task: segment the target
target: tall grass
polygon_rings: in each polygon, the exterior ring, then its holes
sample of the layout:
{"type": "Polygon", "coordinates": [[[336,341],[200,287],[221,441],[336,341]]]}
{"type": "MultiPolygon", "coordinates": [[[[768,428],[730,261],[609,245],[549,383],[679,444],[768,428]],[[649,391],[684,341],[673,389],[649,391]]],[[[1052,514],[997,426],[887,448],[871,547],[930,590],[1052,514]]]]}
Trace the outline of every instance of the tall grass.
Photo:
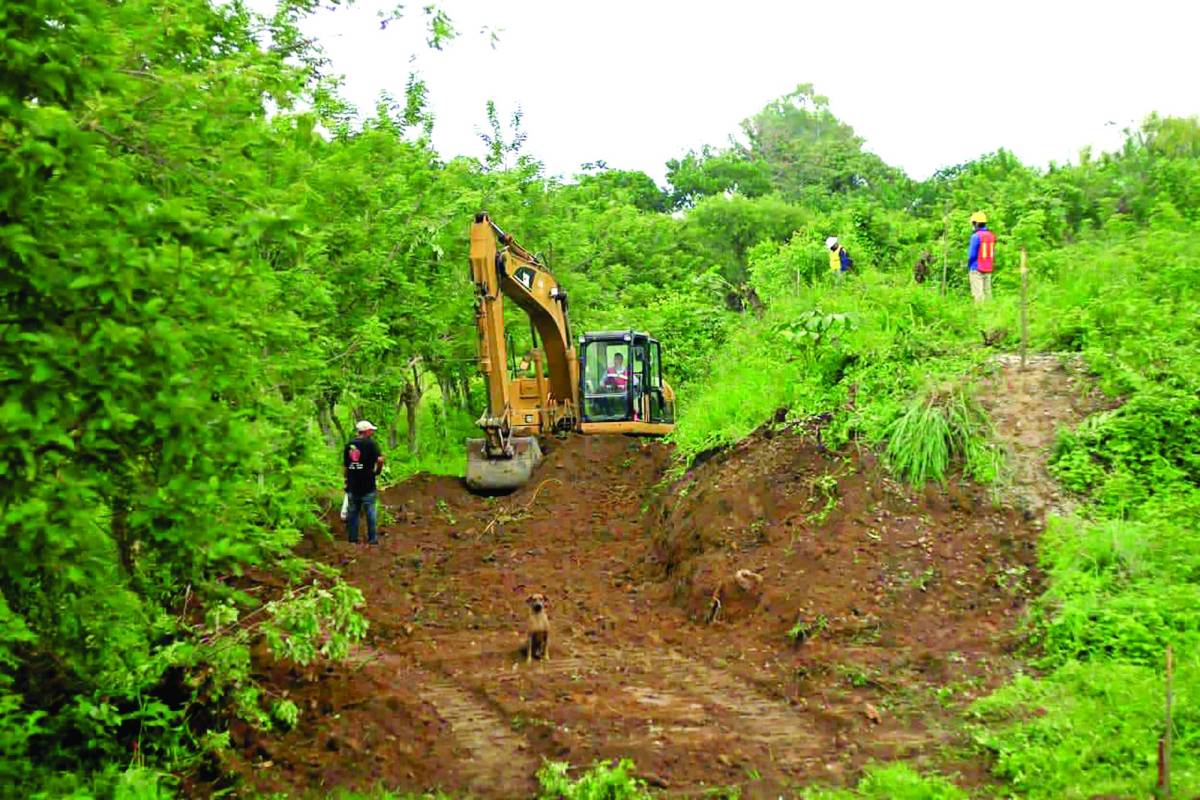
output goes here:
{"type": "Polygon", "coordinates": [[[839,444],[854,433],[872,442],[883,441],[882,428],[894,421],[898,406],[932,374],[953,377],[981,359],[979,331],[1016,315],[1015,307],[1003,299],[991,308],[976,308],[963,296],[942,296],[934,285],[915,286],[907,276],[872,271],[854,277],[841,286],[797,284],[788,294],[776,297],[762,319],[748,315],[712,361],[707,377],[688,386],[673,439],[685,461],[706,449],[735,443],[784,407],[795,417],[828,412],[836,415],[827,432],[830,443],[839,444]],[[798,341],[786,334],[797,320],[814,312],[853,319],[853,325],[841,326],[816,342],[798,341]],[[851,387],[855,387],[856,400],[850,403],[851,387]]]}
{"type": "Polygon", "coordinates": [[[749,434],[780,409],[792,409],[799,413],[806,409],[817,409],[830,393],[817,376],[805,372],[803,363],[779,352],[778,345],[769,341],[765,332],[766,323],[753,323],[735,335],[713,366],[713,376],[703,383],[693,386],[681,406],[677,429],[671,438],[682,458],[687,461],[705,450],[735,443],[749,434]]]}
{"type": "Polygon", "coordinates": [[[991,442],[991,426],[986,415],[965,385],[957,384],[929,390],[916,398],[883,432],[887,441],[885,456],[893,471],[916,485],[922,485],[928,481],[943,482],[953,462],[962,461],[965,474],[985,482],[998,478],[1003,462],[1001,451],[991,442]]]}

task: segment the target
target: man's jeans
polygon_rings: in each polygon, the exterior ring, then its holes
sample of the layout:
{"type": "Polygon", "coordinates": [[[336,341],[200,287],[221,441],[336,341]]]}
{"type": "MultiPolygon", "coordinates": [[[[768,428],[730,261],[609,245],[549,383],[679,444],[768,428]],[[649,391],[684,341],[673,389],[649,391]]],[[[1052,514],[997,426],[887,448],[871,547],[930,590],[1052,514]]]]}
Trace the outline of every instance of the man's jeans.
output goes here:
{"type": "Polygon", "coordinates": [[[358,524],[360,510],[364,510],[366,515],[367,537],[368,544],[377,544],[376,492],[372,492],[362,496],[358,496],[352,493],[349,494],[349,507],[346,521],[346,525],[349,541],[353,543],[358,543],[358,524]]]}

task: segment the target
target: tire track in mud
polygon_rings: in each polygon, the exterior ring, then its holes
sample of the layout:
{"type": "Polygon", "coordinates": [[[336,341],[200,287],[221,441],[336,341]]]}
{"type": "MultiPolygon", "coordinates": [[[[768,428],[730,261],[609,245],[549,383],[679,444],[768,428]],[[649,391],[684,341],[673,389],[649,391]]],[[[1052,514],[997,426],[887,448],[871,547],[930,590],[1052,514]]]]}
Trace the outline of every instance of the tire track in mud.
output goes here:
{"type": "Polygon", "coordinates": [[[423,697],[449,725],[455,740],[470,756],[461,763],[470,790],[486,796],[518,796],[527,791],[537,766],[523,739],[513,733],[510,727],[484,702],[478,699],[469,691],[442,677],[428,674],[411,675],[410,679],[420,681],[423,697]]]}
{"type": "Polygon", "coordinates": [[[680,688],[698,698],[724,710],[734,716],[741,729],[734,731],[766,745],[773,761],[783,766],[803,766],[815,762],[823,750],[821,737],[812,721],[783,701],[769,697],[756,688],[731,674],[712,667],[697,659],[687,658],[674,652],[667,652],[655,658],[660,666],[659,673],[678,679],[680,688]]]}
{"type": "MultiPolygon", "coordinates": [[[[733,721],[732,729],[726,732],[766,746],[773,762],[783,767],[803,767],[819,761],[826,748],[825,738],[818,730],[813,720],[784,701],[774,698],[732,674],[710,665],[700,658],[686,656],[674,651],[652,654],[636,651],[614,651],[600,654],[573,646],[573,656],[540,664],[543,673],[567,674],[622,670],[632,681],[624,689],[645,706],[697,710],[697,703],[719,711],[733,721]]],[[[707,713],[701,725],[688,724],[686,730],[695,733],[707,728],[717,733],[718,721],[707,713]]]]}
{"type": "Polygon", "coordinates": [[[532,778],[538,766],[524,739],[514,733],[504,719],[490,707],[486,700],[477,698],[470,689],[459,685],[450,677],[424,669],[415,669],[394,653],[365,647],[361,654],[364,666],[374,662],[376,668],[395,669],[395,678],[409,685],[420,687],[420,696],[450,728],[454,741],[467,755],[458,763],[470,791],[486,796],[522,796],[529,791],[532,778]]]}

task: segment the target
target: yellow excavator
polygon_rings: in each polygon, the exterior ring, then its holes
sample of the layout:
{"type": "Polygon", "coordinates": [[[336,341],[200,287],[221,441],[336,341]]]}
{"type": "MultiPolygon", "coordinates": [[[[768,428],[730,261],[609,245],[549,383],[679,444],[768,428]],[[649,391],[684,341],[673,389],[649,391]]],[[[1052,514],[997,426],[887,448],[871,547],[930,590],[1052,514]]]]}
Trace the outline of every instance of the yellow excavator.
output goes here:
{"type": "Polygon", "coordinates": [[[487,386],[488,407],[478,421],[485,438],[468,440],[467,483],[470,488],[482,491],[508,491],[527,483],[544,454],[537,437],[556,433],[665,435],[674,429],[675,394],[663,378],[661,344],[646,333],[634,330],[589,332],[579,338],[577,350],[570,330],[567,295],[548,268],[489,219],[485,213],[478,213],[471,227],[469,261],[476,294],[475,312],[479,339],[479,367],[487,386]],[[534,346],[518,367],[511,362],[504,320],[504,304],[506,297],[526,312],[530,320],[534,346]]]}

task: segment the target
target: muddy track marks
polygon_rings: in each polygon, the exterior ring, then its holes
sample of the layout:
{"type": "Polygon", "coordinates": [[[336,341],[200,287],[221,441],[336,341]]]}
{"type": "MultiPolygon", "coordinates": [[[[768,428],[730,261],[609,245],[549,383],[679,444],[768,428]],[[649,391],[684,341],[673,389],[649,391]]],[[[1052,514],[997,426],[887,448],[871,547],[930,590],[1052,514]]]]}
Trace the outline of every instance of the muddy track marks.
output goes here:
{"type": "Polygon", "coordinates": [[[673,710],[693,719],[698,715],[707,723],[723,717],[729,727],[728,733],[766,746],[774,762],[783,767],[802,767],[819,761],[825,747],[825,737],[820,735],[812,718],[782,699],[772,697],[738,677],[701,659],[671,651],[649,654],[639,651],[613,651],[593,654],[574,646],[570,657],[541,664],[538,669],[544,673],[563,675],[582,675],[619,672],[631,682],[623,689],[645,707],[673,710]],[[717,713],[704,713],[705,708],[717,713]]]}
{"type": "Polygon", "coordinates": [[[504,720],[485,703],[466,690],[443,678],[425,674],[409,675],[411,680],[420,681],[424,698],[449,725],[456,741],[469,755],[461,763],[471,791],[490,796],[519,796],[529,791],[537,765],[522,738],[514,734],[504,720]]]}
{"type": "Polygon", "coordinates": [[[768,696],[735,676],[696,660],[669,651],[658,658],[660,673],[671,675],[681,687],[702,701],[722,709],[735,717],[739,726],[737,733],[766,744],[774,760],[782,766],[802,766],[816,761],[824,744],[811,720],[785,702],[768,696]]]}
{"type": "Polygon", "coordinates": [[[523,796],[531,790],[533,777],[538,765],[523,738],[513,732],[505,719],[469,689],[456,683],[454,679],[437,671],[437,666],[414,667],[398,652],[363,646],[352,658],[360,667],[388,673],[388,681],[416,688],[422,701],[432,707],[438,717],[449,726],[457,750],[463,751],[459,771],[472,792],[485,796],[523,796]]]}

